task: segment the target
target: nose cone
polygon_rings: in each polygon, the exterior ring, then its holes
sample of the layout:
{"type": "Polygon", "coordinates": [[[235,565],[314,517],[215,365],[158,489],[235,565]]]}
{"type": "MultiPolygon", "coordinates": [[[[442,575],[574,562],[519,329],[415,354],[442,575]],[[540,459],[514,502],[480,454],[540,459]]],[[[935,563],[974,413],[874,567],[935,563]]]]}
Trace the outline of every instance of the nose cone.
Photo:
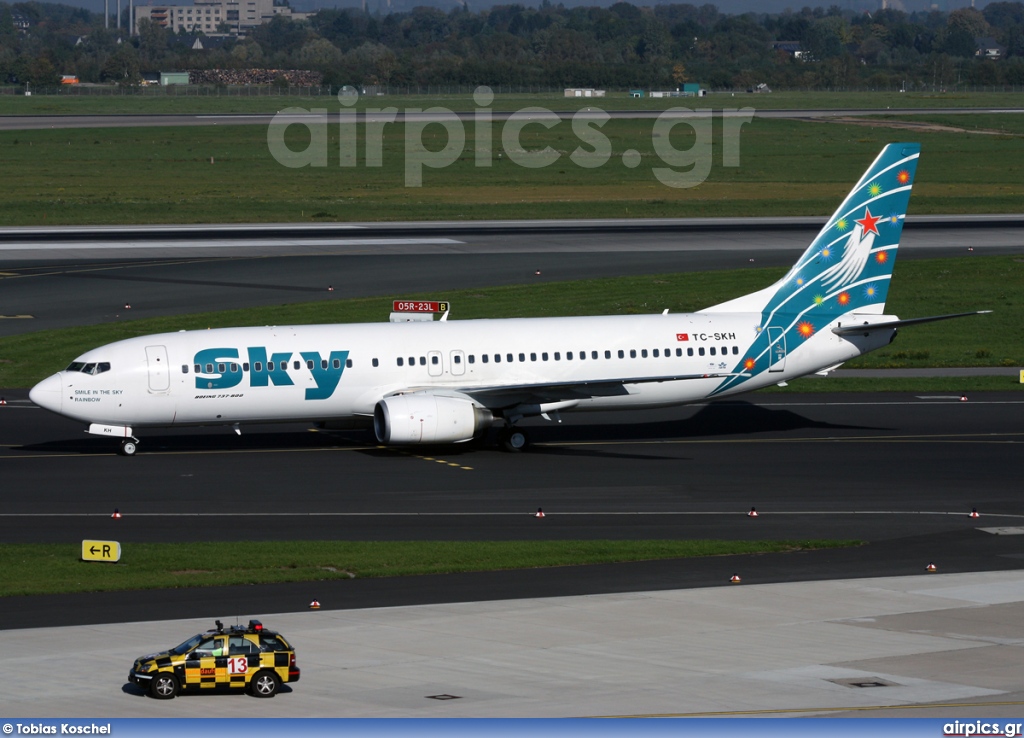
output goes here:
{"type": "Polygon", "coordinates": [[[59,374],[54,374],[41,381],[30,390],[29,396],[32,402],[41,407],[56,413],[60,413],[63,395],[61,378],[59,374]]]}

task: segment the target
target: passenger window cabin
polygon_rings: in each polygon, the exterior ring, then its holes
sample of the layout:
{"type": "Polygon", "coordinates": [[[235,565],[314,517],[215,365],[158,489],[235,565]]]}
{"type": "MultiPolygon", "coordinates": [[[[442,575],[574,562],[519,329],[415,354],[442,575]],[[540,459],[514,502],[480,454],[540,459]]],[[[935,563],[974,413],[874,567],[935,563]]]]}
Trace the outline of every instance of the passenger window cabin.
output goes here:
{"type": "MultiPolygon", "coordinates": [[[[521,363],[534,362],[587,360],[587,350],[560,352],[534,352],[504,355],[504,360],[511,363],[517,360],[521,363]]],[[[250,363],[219,363],[181,365],[181,374],[197,373],[250,372],[250,363]]],[[[686,356],[739,356],[740,346],[686,347],[686,356]]],[[[673,348],[628,349],[628,358],[669,358],[673,356],[673,348]]],[[[109,362],[95,363],[73,362],[66,370],[92,374],[97,374],[110,370],[109,362]]],[[[428,366],[427,356],[414,357],[396,357],[396,366],[428,366]]],[[[477,354],[464,354],[454,351],[450,359],[453,365],[468,363],[474,366],[477,362],[477,354]]],[[[342,368],[342,359],[320,359],[320,370],[331,368],[338,369],[342,368]]],[[[503,363],[502,353],[480,354],[481,363],[503,363]]],[[[439,355],[431,355],[428,362],[433,366],[438,366],[442,363],[439,355]]],[[[262,373],[264,368],[263,362],[254,362],[251,367],[252,371],[262,373]]],[[[620,359],[626,359],[626,349],[617,349],[614,354],[620,359]]],[[[590,360],[599,360],[601,351],[590,350],[590,360]]],[[[305,360],[306,369],[313,371],[316,364],[315,360],[305,360]]],[[[275,362],[267,361],[265,369],[270,372],[275,371],[275,362]]],[[[351,358],[345,358],[344,363],[345,368],[351,368],[355,365],[351,358]]],[[[674,356],[684,357],[683,348],[675,347],[674,356]]],[[[604,350],[604,359],[613,359],[613,350],[604,350]]],[[[377,369],[380,365],[379,358],[371,358],[371,366],[377,369]]],[[[296,360],[291,365],[297,370],[301,368],[303,362],[296,360]]],[[[280,371],[288,371],[287,362],[280,362],[280,371]]]]}

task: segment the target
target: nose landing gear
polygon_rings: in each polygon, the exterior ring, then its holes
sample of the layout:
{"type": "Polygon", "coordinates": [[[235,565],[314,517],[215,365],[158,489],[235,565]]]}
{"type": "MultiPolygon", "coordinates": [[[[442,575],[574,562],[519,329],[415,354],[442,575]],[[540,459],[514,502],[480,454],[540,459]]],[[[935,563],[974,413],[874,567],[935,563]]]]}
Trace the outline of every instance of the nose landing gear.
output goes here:
{"type": "Polygon", "coordinates": [[[104,424],[92,423],[86,431],[88,434],[108,437],[123,438],[118,453],[125,456],[132,456],[136,453],[139,440],[132,435],[132,427],[128,426],[117,426],[104,424]]]}

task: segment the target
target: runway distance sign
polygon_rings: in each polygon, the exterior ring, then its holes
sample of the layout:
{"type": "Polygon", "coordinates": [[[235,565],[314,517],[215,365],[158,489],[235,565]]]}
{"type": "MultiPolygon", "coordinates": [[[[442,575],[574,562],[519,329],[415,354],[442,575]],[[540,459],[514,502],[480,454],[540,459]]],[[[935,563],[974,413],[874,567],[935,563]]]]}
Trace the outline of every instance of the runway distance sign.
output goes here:
{"type": "Polygon", "coordinates": [[[82,555],[81,557],[83,561],[92,561],[115,562],[119,561],[121,554],[120,542],[114,541],[88,540],[82,540],[82,555]]]}
{"type": "Polygon", "coordinates": [[[393,312],[441,313],[449,311],[449,302],[436,301],[393,301],[393,312]]]}

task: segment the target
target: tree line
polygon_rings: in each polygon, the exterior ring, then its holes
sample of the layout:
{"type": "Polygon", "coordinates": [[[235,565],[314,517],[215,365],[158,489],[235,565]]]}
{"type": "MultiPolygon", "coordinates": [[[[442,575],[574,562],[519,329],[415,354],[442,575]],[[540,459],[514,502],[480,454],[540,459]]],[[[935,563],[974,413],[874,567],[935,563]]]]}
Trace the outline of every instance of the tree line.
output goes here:
{"type": "Polygon", "coordinates": [[[671,89],[683,81],[699,82],[708,89],[747,89],[762,83],[776,89],[915,89],[954,88],[959,85],[1024,85],[1024,2],[992,2],[984,8],[907,13],[890,9],[863,14],[838,8],[806,8],[792,13],[727,15],[712,5],[668,4],[642,8],[622,1],[608,7],[566,7],[545,2],[538,8],[509,5],[473,12],[463,6],[447,12],[427,6],[383,15],[354,9],[323,9],[305,22],[277,16],[244,38],[201,38],[205,49],[193,49],[196,35],[173,32],[144,20],[133,37],[123,29],[104,29],[102,15],[56,3],[0,3],[0,78],[9,84],[54,85],[62,74],[75,75],[83,82],[137,85],[143,73],[204,69],[301,69],[319,72],[328,85],[471,85],[671,89]],[[991,37],[1002,47],[1001,59],[976,58],[977,38],[991,37]],[[14,16],[30,21],[26,31],[15,28],[14,16]]]}

